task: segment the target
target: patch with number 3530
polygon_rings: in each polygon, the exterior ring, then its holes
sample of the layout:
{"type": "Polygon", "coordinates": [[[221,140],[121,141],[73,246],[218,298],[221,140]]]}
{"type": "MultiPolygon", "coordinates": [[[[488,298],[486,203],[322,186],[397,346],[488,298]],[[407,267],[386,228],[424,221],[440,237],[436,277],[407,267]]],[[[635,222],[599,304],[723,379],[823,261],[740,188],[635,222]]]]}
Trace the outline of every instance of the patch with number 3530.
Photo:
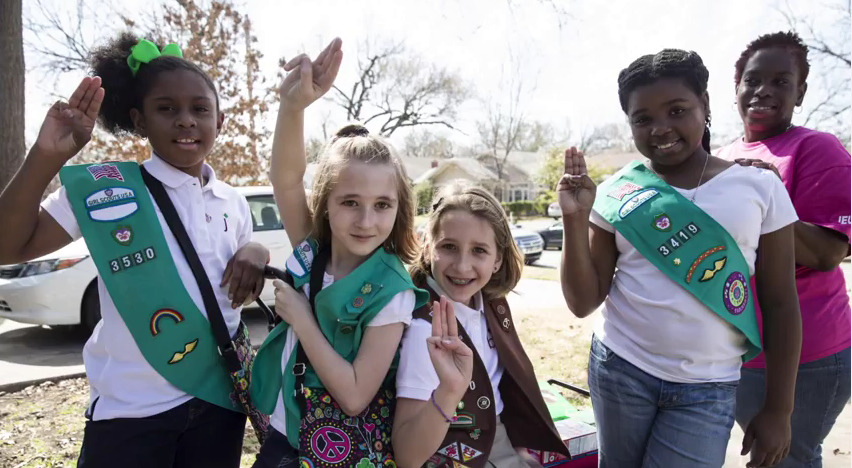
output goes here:
{"type": "Polygon", "coordinates": [[[150,246],[137,251],[117,258],[111,259],[108,263],[110,271],[114,274],[134,267],[155,259],[156,255],[155,249],[151,246],[150,246]]]}

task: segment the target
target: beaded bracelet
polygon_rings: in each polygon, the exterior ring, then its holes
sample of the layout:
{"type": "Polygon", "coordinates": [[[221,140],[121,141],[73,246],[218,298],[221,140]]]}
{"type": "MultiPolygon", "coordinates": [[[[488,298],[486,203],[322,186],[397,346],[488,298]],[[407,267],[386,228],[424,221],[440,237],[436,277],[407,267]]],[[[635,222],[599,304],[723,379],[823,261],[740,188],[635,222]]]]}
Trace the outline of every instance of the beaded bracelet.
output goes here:
{"type": "Polygon", "coordinates": [[[430,400],[433,405],[444,419],[446,423],[452,423],[452,420],[449,418],[447,416],[437,403],[434,398],[434,395],[435,391],[433,390],[430,396],[430,400]]]}

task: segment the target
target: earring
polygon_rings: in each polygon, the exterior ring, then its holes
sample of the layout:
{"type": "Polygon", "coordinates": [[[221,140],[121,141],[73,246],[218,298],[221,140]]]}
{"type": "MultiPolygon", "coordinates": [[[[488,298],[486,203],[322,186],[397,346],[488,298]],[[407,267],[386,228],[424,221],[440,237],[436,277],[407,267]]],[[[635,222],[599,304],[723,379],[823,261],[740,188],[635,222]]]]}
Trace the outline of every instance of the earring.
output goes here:
{"type": "Polygon", "coordinates": [[[802,113],[803,109],[801,106],[796,106],[794,109],[793,113],[798,115],[802,113]]]}

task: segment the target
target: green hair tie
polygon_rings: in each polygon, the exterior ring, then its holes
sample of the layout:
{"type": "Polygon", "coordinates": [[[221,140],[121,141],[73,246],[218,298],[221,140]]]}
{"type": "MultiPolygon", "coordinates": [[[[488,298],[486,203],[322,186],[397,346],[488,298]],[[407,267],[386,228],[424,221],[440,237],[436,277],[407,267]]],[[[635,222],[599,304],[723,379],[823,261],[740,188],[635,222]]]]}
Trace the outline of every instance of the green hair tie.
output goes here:
{"type": "Polygon", "coordinates": [[[171,43],[164,46],[162,50],[158,50],[157,46],[151,41],[144,39],[140,39],[137,44],[131,47],[131,52],[127,59],[127,63],[134,77],[136,76],[142,63],[147,63],[161,56],[166,56],[183,57],[182,53],[178,45],[171,43]]]}

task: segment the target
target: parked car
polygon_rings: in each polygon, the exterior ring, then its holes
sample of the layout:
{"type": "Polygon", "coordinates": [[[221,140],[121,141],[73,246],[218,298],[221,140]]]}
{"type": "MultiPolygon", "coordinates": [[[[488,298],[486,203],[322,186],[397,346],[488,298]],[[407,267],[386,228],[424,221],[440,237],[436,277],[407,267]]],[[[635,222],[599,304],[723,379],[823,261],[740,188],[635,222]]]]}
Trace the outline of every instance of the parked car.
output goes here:
{"type": "Polygon", "coordinates": [[[511,232],[516,245],[524,256],[524,260],[525,264],[529,265],[540,259],[543,249],[544,242],[541,236],[537,233],[515,226],[511,228],[511,232]]]}
{"type": "Polygon", "coordinates": [[[563,233],[563,226],[562,222],[557,222],[545,229],[537,231],[542,238],[544,243],[543,249],[547,249],[550,247],[554,247],[560,250],[562,249],[563,233]]]}
{"type": "MultiPolygon", "coordinates": [[[[58,326],[80,326],[90,333],[100,320],[96,269],[83,239],[79,239],[57,251],[26,263],[0,266],[0,317],[24,323],[58,326]]],[[[286,260],[293,250],[285,232],[274,200],[271,186],[260,187],[237,187],[238,191],[245,196],[248,202],[253,222],[252,240],[263,244],[270,250],[272,266],[283,268],[286,260]]],[[[267,304],[274,305],[274,289],[268,280],[260,297],[267,304]]]]}
{"type": "Polygon", "coordinates": [[[552,217],[556,219],[560,218],[562,216],[562,212],[558,202],[553,202],[548,206],[547,211],[547,215],[548,217],[552,217]]]}

